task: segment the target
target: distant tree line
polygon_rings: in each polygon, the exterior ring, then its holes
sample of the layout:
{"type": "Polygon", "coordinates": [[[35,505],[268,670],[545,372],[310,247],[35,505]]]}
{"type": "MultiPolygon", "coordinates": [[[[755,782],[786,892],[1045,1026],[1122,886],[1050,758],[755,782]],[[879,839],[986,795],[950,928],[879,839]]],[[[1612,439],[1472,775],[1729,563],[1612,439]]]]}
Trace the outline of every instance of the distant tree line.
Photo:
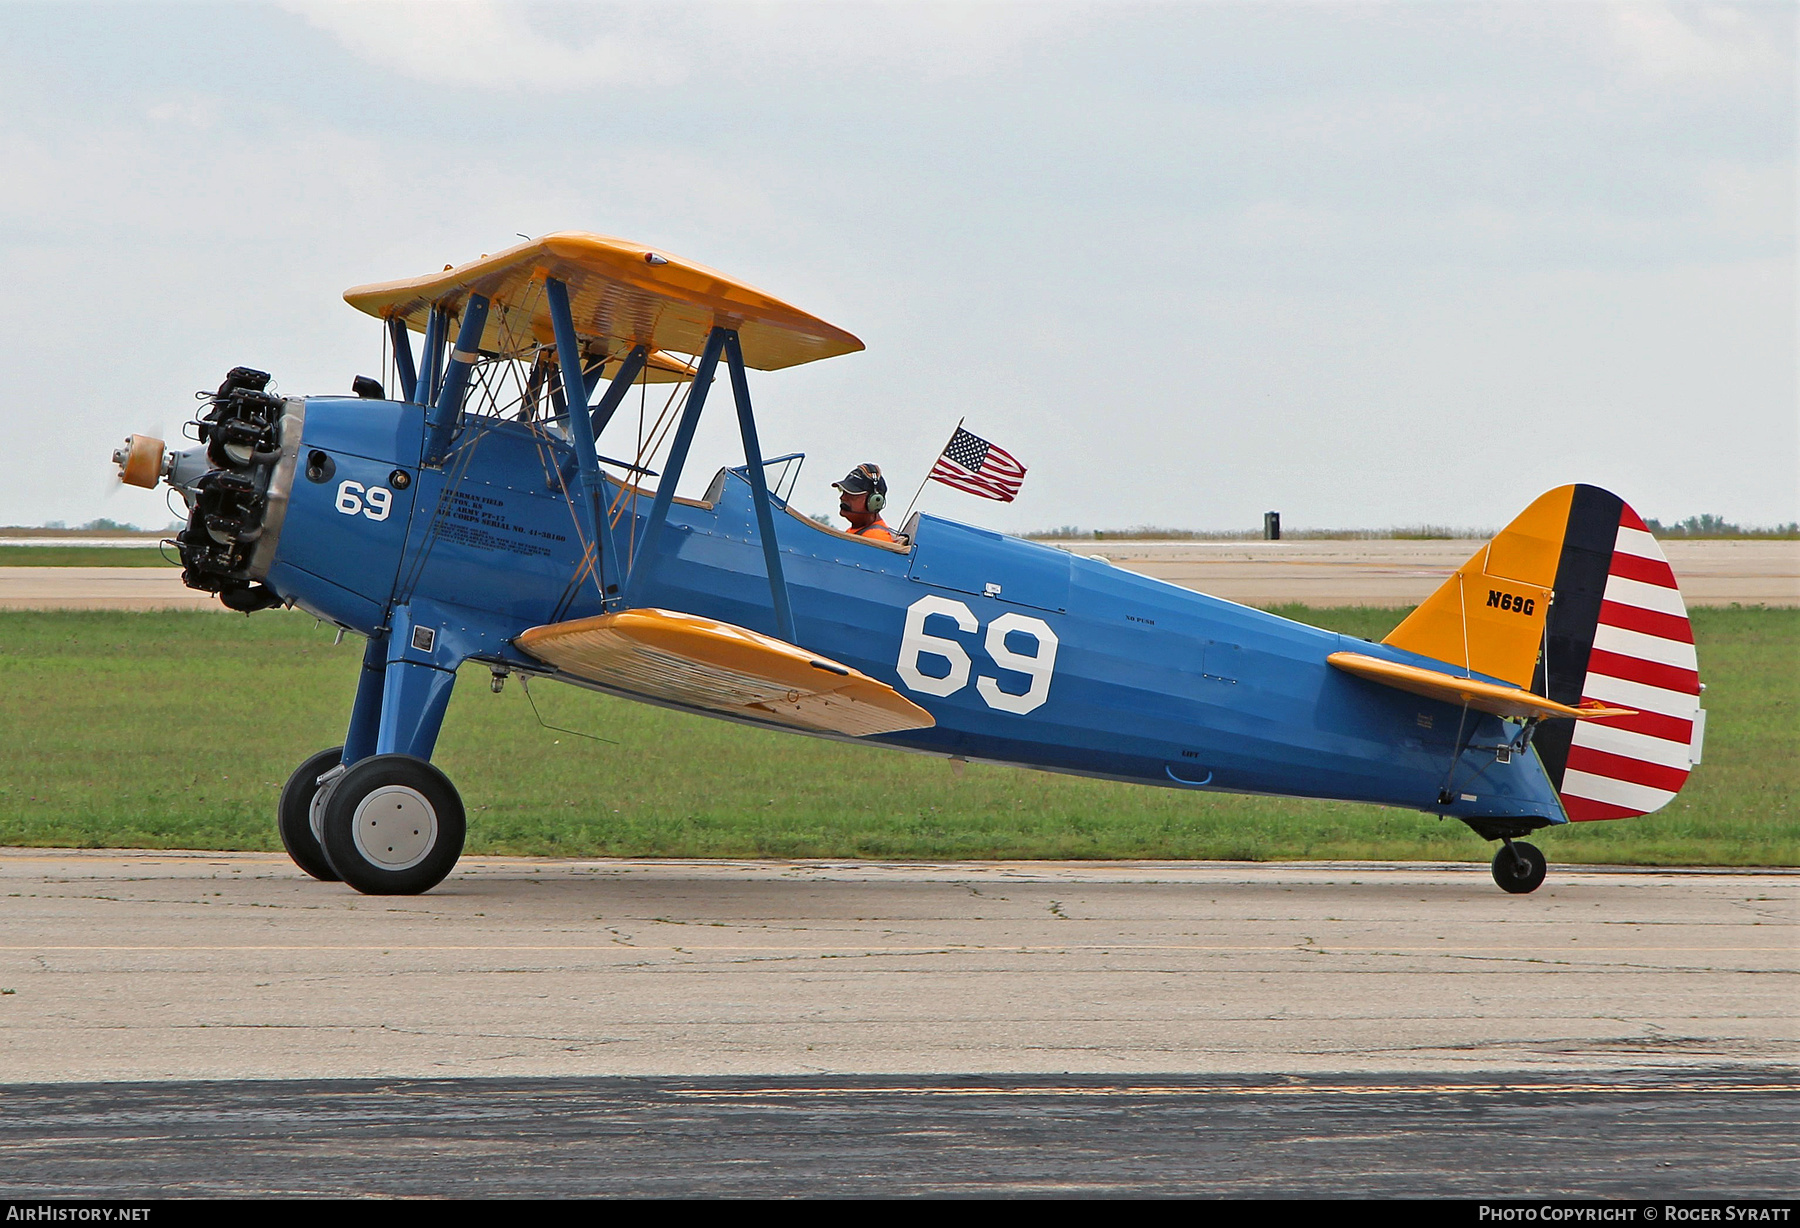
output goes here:
{"type": "MultiPolygon", "coordinates": [[[[1193,530],[1147,525],[1097,530],[1070,526],[1024,533],[1025,537],[1041,540],[1176,540],[1213,541],[1259,540],[1262,536],[1261,530],[1193,530]]],[[[1649,517],[1645,522],[1654,536],[1665,539],[1730,538],[1776,539],[1800,539],[1800,522],[1771,526],[1743,526],[1707,513],[1668,524],[1649,517]]],[[[1495,535],[1496,529],[1434,525],[1417,525],[1380,529],[1283,529],[1284,538],[1299,540],[1361,540],[1384,539],[1405,540],[1488,539],[1495,535]]]]}
{"type": "MultiPolygon", "coordinates": [[[[1169,540],[1224,541],[1259,540],[1264,536],[1262,530],[1189,530],[1150,525],[1141,525],[1127,528],[1092,530],[1071,526],[1025,533],[1024,537],[1040,540],[1169,540]]],[[[1429,540],[1470,538],[1481,539],[1493,536],[1495,530],[1432,525],[1418,525],[1384,529],[1283,529],[1283,538],[1299,540],[1341,540],[1390,539],[1429,540]]]]}
{"type": "Polygon", "coordinates": [[[1800,522],[1790,522],[1784,525],[1745,527],[1711,514],[1704,514],[1666,525],[1655,518],[1646,518],[1645,523],[1654,536],[1661,538],[1765,538],[1792,539],[1800,536],[1800,522]]]}
{"type": "Polygon", "coordinates": [[[88,532],[136,533],[153,532],[174,532],[184,527],[184,522],[173,522],[161,529],[145,528],[129,522],[121,522],[102,517],[72,527],[67,522],[59,520],[48,521],[40,526],[13,525],[0,527],[0,529],[22,532],[63,532],[67,533],[88,532]]]}

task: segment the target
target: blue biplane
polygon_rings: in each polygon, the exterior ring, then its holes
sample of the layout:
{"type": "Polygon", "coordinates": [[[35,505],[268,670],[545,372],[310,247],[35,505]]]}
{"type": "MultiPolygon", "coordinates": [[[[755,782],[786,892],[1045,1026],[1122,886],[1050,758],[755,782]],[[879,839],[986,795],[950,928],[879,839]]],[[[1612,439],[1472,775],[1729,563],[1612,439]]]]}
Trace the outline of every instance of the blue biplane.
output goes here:
{"type": "Polygon", "coordinates": [[[612,694],[742,722],[947,756],[1191,790],[1337,799],[1411,808],[1461,820],[1498,848],[1492,873],[1506,891],[1531,892],[1545,877],[1545,857],[1519,837],[1553,824],[1647,813],[1670,801],[1699,757],[1703,716],[1691,631],[1672,572],[1641,520],[1617,497],[1591,486],[1565,486],[1540,497],[1380,644],[1358,641],[1040,545],[921,513],[889,544],[843,533],[799,515],[769,485],[745,376],[860,350],[856,337],[726,275],[639,244],[562,232],[422,278],[351,289],[345,299],[386,323],[399,399],[360,376],[350,397],[276,397],[264,372],[235,368],[197,416],[198,446],[179,453],[136,435],[115,455],[124,481],[178,490],[191,515],[177,539],[185,582],[242,611],[293,605],[368,639],[344,743],[306,759],[280,794],[278,828],[291,857],[306,873],[372,893],[422,893],[448,875],[463,850],[466,817],[456,788],[429,762],[460,665],[477,660],[494,674],[552,678],[612,694]],[[674,495],[722,362],[737,416],[746,464],[717,473],[703,499],[674,495]],[[597,443],[633,388],[671,386],[663,427],[627,463],[602,457],[597,443]]]}

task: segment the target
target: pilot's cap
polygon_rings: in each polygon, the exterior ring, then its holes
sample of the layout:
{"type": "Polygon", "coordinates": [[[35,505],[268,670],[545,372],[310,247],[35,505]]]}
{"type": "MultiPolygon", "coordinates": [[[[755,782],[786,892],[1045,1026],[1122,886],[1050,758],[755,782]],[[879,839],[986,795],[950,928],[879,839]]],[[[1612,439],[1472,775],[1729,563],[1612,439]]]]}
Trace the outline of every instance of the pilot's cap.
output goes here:
{"type": "Polygon", "coordinates": [[[846,494],[857,494],[878,493],[885,496],[887,492],[887,484],[878,466],[871,463],[865,463],[858,466],[833,486],[846,494]]]}

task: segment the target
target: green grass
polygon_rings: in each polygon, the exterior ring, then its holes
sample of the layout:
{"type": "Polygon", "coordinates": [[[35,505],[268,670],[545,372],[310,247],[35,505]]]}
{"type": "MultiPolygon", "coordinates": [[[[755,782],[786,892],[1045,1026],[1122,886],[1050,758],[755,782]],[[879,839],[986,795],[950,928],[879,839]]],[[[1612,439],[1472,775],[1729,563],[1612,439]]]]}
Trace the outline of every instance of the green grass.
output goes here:
{"type": "MultiPolygon", "coordinates": [[[[1490,849],[1462,826],[1404,809],[1198,794],[973,765],[745,728],[546,684],[533,692],[547,722],[613,738],[615,746],[540,728],[515,679],[495,697],[483,668],[469,668],[462,677],[436,758],[460,788],[471,813],[470,851],[526,854],[930,858],[1486,859],[1490,849]]],[[[331,634],[297,613],[0,613],[0,844],[98,847],[278,848],[271,812],[280,785],[302,756],[341,739],[362,647],[354,637],[333,648],[331,634]]],[[[1789,865],[1800,863],[1800,610],[1725,609],[1694,612],[1710,716],[1706,762],[1671,808],[1651,818],[1557,829],[1540,841],[1554,861],[1656,864],[1789,865]]],[[[1355,635],[1380,637],[1403,611],[1286,607],[1278,611],[1355,635]]]]}
{"type": "Polygon", "coordinates": [[[170,549],[168,558],[156,547],[47,546],[0,546],[0,567],[121,567],[180,566],[173,559],[174,551],[170,549]]]}

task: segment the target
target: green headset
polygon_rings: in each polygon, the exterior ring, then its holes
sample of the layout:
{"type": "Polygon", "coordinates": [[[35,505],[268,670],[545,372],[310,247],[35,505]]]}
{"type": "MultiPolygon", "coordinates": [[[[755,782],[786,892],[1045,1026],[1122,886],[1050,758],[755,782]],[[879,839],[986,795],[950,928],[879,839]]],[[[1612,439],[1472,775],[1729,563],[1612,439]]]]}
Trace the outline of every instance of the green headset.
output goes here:
{"type": "Polygon", "coordinates": [[[886,505],[886,484],[879,467],[871,463],[864,463],[857,466],[852,474],[860,473],[869,481],[870,489],[867,493],[866,510],[873,514],[879,514],[886,505]]]}

